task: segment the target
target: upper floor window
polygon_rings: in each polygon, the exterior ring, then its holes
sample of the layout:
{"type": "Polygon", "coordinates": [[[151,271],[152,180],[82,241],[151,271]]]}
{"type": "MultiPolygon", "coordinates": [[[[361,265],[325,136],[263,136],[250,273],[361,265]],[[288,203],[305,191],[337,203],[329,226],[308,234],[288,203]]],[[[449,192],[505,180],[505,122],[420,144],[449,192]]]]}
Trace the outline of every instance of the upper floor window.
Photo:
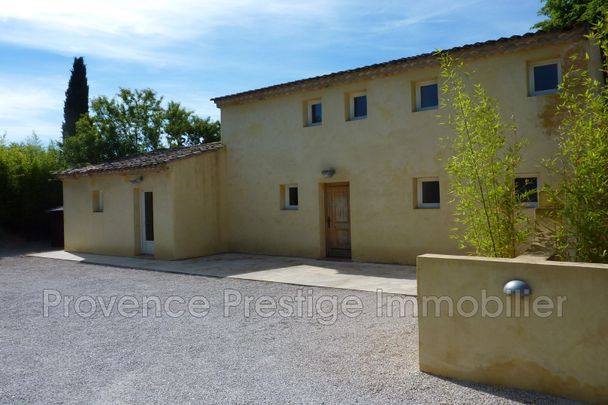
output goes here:
{"type": "Polygon", "coordinates": [[[416,111],[422,111],[434,109],[437,109],[439,104],[438,85],[437,81],[427,81],[429,82],[416,83],[416,111]]]}
{"type": "Polygon", "coordinates": [[[538,207],[538,182],[537,177],[519,177],[515,179],[515,191],[519,202],[523,203],[526,207],[530,208],[534,208],[538,207]]]}
{"type": "Polygon", "coordinates": [[[321,100],[316,100],[308,101],[306,109],[307,109],[307,114],[306,125],[309,126],[322,125],[322,104],[321,100]]]}
{"type": "Polygon", "coordinates": [[[555,60],[551,61],[546,61],[533,63],[529,65],[529,81],[530,95],[533,96],[549,94],[556,92],[561,82],[561,67],[559,61],[555,60]]]}
{"type": "Polygon", "coordinates": [[[440,195],[439,180],[436,176],[432,178],[417,178],[417,208],[440,208],[440,195]]]}
{"type": "Polygon", "coordinates": [[[359,93],[355,93],[350,95],[350,111],[349,118],[352,120],[363,119],[367,117],[367,98],[366,93],[363,92],[359,93]]]}

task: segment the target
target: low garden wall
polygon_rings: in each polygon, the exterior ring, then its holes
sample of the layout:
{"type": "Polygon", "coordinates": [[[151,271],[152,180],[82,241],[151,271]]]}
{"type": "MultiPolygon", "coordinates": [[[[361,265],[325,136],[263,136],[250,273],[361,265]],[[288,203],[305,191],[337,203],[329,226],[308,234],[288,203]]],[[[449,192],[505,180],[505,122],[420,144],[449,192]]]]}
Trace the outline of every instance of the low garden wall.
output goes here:
{"type": "Polygon", "coordinates": [[[608,265],[558,262],[554,262],[528,257],[509,259],[438,255],[418,256],[417,264],[420,370],[434,374],[460,379],[538,391],[591,402],[608,402],[608,265]],[[503,287],[509,280],[523,280],[529,285],[531,292],[529,296],[505,294],[503,287]]]}

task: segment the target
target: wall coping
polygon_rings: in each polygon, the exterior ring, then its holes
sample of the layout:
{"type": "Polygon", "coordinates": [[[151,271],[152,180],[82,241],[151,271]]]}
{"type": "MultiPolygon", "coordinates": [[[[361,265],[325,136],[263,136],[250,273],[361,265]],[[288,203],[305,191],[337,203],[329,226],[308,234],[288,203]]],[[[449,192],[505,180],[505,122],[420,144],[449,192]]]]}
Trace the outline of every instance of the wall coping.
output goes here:
{"type": "Polygon", "coordinates": [[[596,263],[571,262],[557,261],[550,261],[538,256],[521,255],[515,258],[499,258],[476,256],[450,255],[437,254],[425,254],[417,256],[417,260],[434,259],[439,259],[463,261],[478,262],[509,263],[526,263],[543,266],[572,267],[588,268],[597,269],[608,270],[608,264],[596,263]]]}

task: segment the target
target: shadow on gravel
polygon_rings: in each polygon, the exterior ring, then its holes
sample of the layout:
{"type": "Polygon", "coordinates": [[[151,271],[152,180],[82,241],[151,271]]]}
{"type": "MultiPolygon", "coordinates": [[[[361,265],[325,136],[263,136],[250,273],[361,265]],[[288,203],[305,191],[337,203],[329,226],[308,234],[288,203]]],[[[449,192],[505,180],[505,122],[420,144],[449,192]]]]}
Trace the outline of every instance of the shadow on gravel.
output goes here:
{"type": "Polygon", "coordinates": [[[495,386],[465,381],[424,373],[425,374],[432,375],[442,380],[464,387],[487,393],[507,399],[507,400],[519,402],[523,404],[583,404],[582,402],[556,397],[541,393],[535,393],[531,391],[526,391],[518,389],[499,386],[495,386]],[[537,394],[539,397],[531,401],[530,396],[537,394]]]}
{"type": "Polygon", "coordinates": [[[5,257],[10,257],[21,256],[32,253],[36,252],[45,251],[52,249],[50,242],[18,242],[12,241],[8,242],[4,240],[0,240],[0,258],[5,257]]]}

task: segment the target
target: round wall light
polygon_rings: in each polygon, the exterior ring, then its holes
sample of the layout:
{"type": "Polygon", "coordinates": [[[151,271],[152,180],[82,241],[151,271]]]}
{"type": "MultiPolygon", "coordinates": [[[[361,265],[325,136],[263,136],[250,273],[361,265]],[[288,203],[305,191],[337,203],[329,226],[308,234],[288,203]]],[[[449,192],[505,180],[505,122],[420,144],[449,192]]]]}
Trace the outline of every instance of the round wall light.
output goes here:
{"type": "Polygon", "coordinates": [[[330,178],[334,176],[336,172],[337,171],[333,168],[328,168],[330,169],[323,169],[321,173],[324,178],[330,178]]]}
{"type": "Polygon", "coordinates": [[[529,285],[525,281],[519,280],[511,280],[506,283],[503,288],[503,292],[507,295],[529,296],[531,293],[531,289],[529,285]]]}
{"type": "Polygon", "coordinates": [[[138,184],[142,182],[144,178],[143,176],[140,176],[133,179],[130,179],[129,182],[133,185],[134,185],[138,184]]]}

